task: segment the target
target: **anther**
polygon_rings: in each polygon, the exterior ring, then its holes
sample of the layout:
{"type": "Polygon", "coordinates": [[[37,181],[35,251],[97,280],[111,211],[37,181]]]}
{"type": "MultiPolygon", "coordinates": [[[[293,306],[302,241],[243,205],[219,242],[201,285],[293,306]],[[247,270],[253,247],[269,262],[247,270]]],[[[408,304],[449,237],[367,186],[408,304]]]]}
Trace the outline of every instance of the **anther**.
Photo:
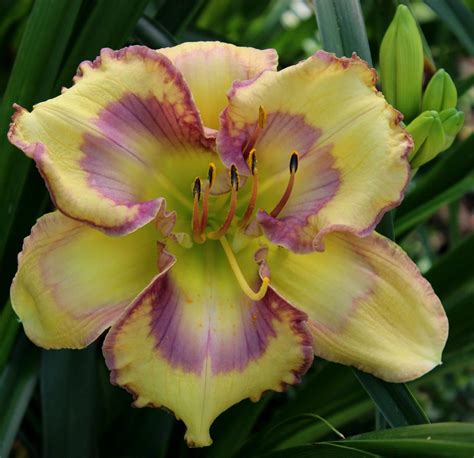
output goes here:
{"type": "Polygon", "coordinates": [[[209,165],[208,173],[209,189],[211,189],[215,181],[216,173],[216,168],[215,164],[211,162],[209,165]]]}
{"type": "Polygon", "coordinates": [[[214,163],[210,163],[208,171],[208,182],[205,187],[203,201],[201,218],[200,229],[200,233],[203,234],[205,230],[207,224],[208,212],[208,204],[210,191],[215,181],[216,173],[216,167],[214,163]]]}
{"type": "Polygon", "coordinates": [[[251,148],[253,149],[249,152],[249,157],[247,161],[247,163],[251,172],[252,175],[255,175],[256,171],[257,163],[256,151],[255,148],[251,148]]]}
{"type": "Polygon", "coordinates": [[[293,174],[297,172],[299,161],[299,155],[297,151],[293,151],[292,155],[291,155],[289,167],[290,171],[290,174],[293,174]]]}
{"type": "Polygon", "coordinates": [[[201,181],[199,177],[196,177],[194,181],[193,190],[193,196],[195,197],[195,201],[197,196],[197,201],[199,201],[201,196],[201,181]]]}
{"type": "Polygon", "coordinates": [[[247,160],[248,165],[252,175],[252,187],[251,194],[247,208],[239,224],[243,229],[247,225],[252,215],[255,208],[258,190],[257,160],[255,148],[251,148],[253,149],[249,152],[249,156],[247,160]]]}
{"type": "Polygon", "coordinates": [[[209,233],[208,237],[212,239],[219,239],[226,233],[229,228],[234,217],[237,204],[237,195],[239,187],[240,180],[238,172],[236,166],[232,163],[230,170],[231,197],[228,213],[225,220],[219,229],[209,233]]]}
{"type": "Polygon", "coordinates": [[[262,299],[265,295],[268,289],[270,279],[268,277],[264,277],[260,286],[259,290],[256,292],[251,289],[246,280],[243,274],[232,250],[225,236],[223,236],[219,239],[226,255],[230,266],[234,274],[239,285],[244,293],[253,301],[258,301],[262,299]]]}
{"type": "Polygon", "coordinates": [[[204,237],[202,236],[200,228],[201,228],[199,218],[199,203],[201,195],[201,181],[199,177],[194,180],[193,191],[193,197],[194,195],[193,204],[193,215],[192,219],[193,235],[196,242],[200,243],[204,243],[204,237]]]}
{"type": "Polygon", "coordinates": [[[262,106],[259,106],[259,119],[258,124],[260,128],[260,129],[264,129],[266,125],[267,120],[267,116],[266,112],[262,106]]]}
{"type": "Polygon", "coordinates": [[[271,216],[275,218],[278,216],[288,201],[291,195],[292,190],[294,185],[295,175],[298,168],[299,159],[299,155],[297,151],[293,151],[289,162],[290,178],[284,193],[279,201],[275,207],[270,213],[271,216]]]}
{"type": "Polygon", "coordinates": [[[248,141],[243,150],[243,155],[245,160],[247,160],[249,156],[250,152],[254,147],[257,140],[262,130],[266,127],[267,121],[267,114],[263,106],[259,106],[259,113],[257,125],[254,130],[254,131],[248,141]]]}
{"type": "Polygon", "coordinates": [[[230,179],[231,187],[236,189],[234,190],[238,191],[239,189],[240,179],[236,166],[233,164],[232,163],[230,170],[230,179]]]}

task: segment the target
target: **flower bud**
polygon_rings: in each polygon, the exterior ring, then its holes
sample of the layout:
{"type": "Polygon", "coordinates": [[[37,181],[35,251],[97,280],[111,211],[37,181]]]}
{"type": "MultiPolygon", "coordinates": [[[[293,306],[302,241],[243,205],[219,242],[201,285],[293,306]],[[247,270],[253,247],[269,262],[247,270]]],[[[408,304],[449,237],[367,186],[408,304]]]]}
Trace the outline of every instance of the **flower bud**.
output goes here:
{"type": "Polygon", "coordinates": [[[461,129],[464,123],[464,113],[455,109],[456,108],[452,108],[447,110],[442,111],[439,115],[445,134],[446,138],[445,143],[442,150],[444,151],[452,145],[456,136],[461,129]]]}
{"type": "Polygon", "coordinates": [[[420,108],[421,100],[424,59],[422,42],[416,21],[405,5],[399,5],[394,18],[387,30],[381,44],[380,53],[380,67],[382,90],[388,102],[403,113],[406,120],[410,121],[416,116],[420,108]]]}
{"type": "Polygon", "coordinates": [[[441,69],[434,74],[430,81],[423,96],[422,111],[431,110],[435,110],[439,112],[452,108],[455,108],[457,103],[457,91],[455,85],[450,76],[445,70],[441,69]]]}
{"type": "Polygon", "coordinates": [[[436,157],[442,151],[446,141],[446,137],[439,114],[435,111],[426,111],[421,114],[406,127],[406,129],[413,139],[414,143],[414,148],[409,158],[413,169],[417,168],[436,157]]]}

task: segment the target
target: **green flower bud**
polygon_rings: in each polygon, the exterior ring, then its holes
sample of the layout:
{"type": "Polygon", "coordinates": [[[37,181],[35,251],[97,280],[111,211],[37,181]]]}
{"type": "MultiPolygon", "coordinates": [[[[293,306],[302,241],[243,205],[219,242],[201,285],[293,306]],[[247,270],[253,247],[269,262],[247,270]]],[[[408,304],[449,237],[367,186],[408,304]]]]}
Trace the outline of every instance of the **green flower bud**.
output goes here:
{"type": "Polygon", "coordinates": [[[439,115],[445,134],[446,138],[445,143],[442,150],[444,151],[452,145],[456,136],[463,126],[464,122],[464,113],[454,108],[442,111],[439,115]]]}
{"type": "Polygon", "coordinates": [[[431,110],[435,110],[439,112],[452,108],[455,108],[457,103],[457,91],[454,83],[449,74],[442,69],[440,69],[435,74],[430,81],[423,96],[422,111],[431,110]]]}
{"type": "Polygon", "coordinates": [[[426,111],[421,114],[406,127],[406,129],[413,139],[414,143],[414,148],[409,158],[413,169],[417,168],[433,159],[442,151],[446,141],[446,137],[439,114],[435,111],[426,111]]]}
{"type": "Polygon", "coordinates": [[[394,18],[387,30],[381,44],[380,53],[380,67],[382,90],[388,102],[403,113],[406,120],[410,121],[416,116],[420,108],[421,102],[424,59],[422,42],[416,21],[405,5],[399,5],[394,18]]]}

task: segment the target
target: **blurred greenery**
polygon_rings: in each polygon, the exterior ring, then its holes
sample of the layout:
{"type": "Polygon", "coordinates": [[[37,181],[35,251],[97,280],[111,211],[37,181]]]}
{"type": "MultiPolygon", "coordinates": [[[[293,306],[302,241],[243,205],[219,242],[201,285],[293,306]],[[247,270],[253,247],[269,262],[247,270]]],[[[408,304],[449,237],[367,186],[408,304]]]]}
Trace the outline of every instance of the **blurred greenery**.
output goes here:
{"type": "Polygon", "coordinates": [[[181,0],[0,0],[0,268],[0,319],[0,457],[201,457],[264,456],[272,457],[463,456],[474,456],[474,215],[474,87],[474,2],[465,0],[314,0],[314,4],[304,0],[181,0]],[[464,111],[466,124],[451,147],[415,174],[401,206],[385,218],[379,230],[396,238],[424,272],[444,304],[450,320],[450,334],[442,366],[408,385],[389,384],[339,365],[317,360],[300,385],[292,387],[285,393],[269,393],[257,404],[245,400],[221,415],[212,427],[213,445],[205,450],[190,450],[183,444],[184,426],[163,410],[131,409],[129,394],[111,385],[100,351],[100,342],[83,351],[47,351],[38,349],[27,340],[8,302],[9,286],[16,269],[16,256],[34,221],[51,206],[40,176],[25,157],[5,140],[14,101],[29,108],[35,103],[58,94],[62,86],[69,86],[76,67],[82,60],[95,58],[101,48],[138,43],[157,48],[186,41],[220,40],[240,45],[278,49],[281,69],[323,48],[346,55],[356,51],[377,68],[381,41],[399,3],[407,4],[418,22],[424,39],[425,84],[436,68],[444,68],[452,77],[459,91],[458,107],[464,111]]]}

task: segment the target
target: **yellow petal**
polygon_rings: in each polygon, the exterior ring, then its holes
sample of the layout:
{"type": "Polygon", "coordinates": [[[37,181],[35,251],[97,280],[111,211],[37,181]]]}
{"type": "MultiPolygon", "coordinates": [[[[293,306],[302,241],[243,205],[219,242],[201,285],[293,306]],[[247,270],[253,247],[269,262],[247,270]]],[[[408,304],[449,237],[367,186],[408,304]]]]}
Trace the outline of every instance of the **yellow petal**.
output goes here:
{"type": "Polygon", "coordinates": [[[251,79],[266,70],[276,70],[278,59],[276,51],[272,49],[260,50],[247,47],[238,47],[228,43],[212,42],[195,42],[181,44],[171,48],[160,49],[159,52],[167,56],[182,73],[191,90],[202,117],[205,126],[212,129],[219,129],[219,115],[228,103],[226,95],[234,81],[251,79]]]}
{"type": "Polygon", "coordinates": [[[31,113],[18,107],[9,134],[10,140],[36,162],[49,187],[55,204],[64,214],[95,226],[108,233],[121,234],[130,232],[152,220],[160,205],[159,197],[165,197],[172,210],[178,205],[192,205],[185,189],[183,194],[181,183],[190,183],[197,173],[195,167],[205,170],[209,161],[215,156],[204,147],[211,144],[205,137],[199,114],[181,74],[165,57],[145,47],[134,46],[117,51],[104,49],[95,61],[81,63],[74,86],[58,97],[36,105],[31,113]]]}
{"type": "MultiPolygon", "coordinates": [[[[108,366],[112,371],[111,379],[134,394],[136,406],[162,406],[173,411],[187,426],[186,438],[190,446],[207,446],[212,442],[209,433],[210,425],[219,414],[242,399],[249,397],[256,402],[265,390],[282,391],[286,385],[298,382],[300,375],[306,371],[312,359],[311,339],[305,325],[306,315],[296,310],[271,291],[258,302],[252,302],[241,292],[228,265],[219,242],[211,241],[187,251],[181,250],[174,266],[145,290],[110,331],[104,344],[104,352],[108,366]]],[[[254,282],[259,282],[255,261],[251,257],[246,272],[254,282]]]]}
{"type": "Polygon", "coordinates": [[[12,306],[22,322],[27,335],[36,344],[45,348],[83,348],[93,341],[121,315],[126,307],[158,272],[158,257],[156,245],[156,230],[148,226],[130,235],[118,238],[109,237],[98,231],[64,216],[59,211],[42,216],[33,228],[30,236],[25,239],[23,250],[19,257],[19,267],[11,289],[12,306]]]}
{"type": "Polygon", "coordinates": [[[375,72],[358,58],[338,58],[321,51],[303,62],[278,72],[265,72],[254,81],[235,85],[229,96],[229,105],[222,117],[222,128],[217,137],[218,151],[226,165],[235,163],[241,173],[249,173],[242,152],[255,131],[259,115],[259,106],[263,106],[267,113],[267,124],[254,143],[257,154],[260,185],[257,207],[266,210],[259,215],[265,234],[275,242],[297,251],[308,251],[321,248],[321,239],[324,233],[343,228],[361,235],[369,234],[386,210],[399,204],[409,177],[409,166],[406,157],[412,145],[411,139],[399,125],[400,116],[375,89],[375,72]],[[288,166],[293,149],[299,152],[300,163],[290,199],[277,219],[267,215],[275,206],[285,190],[289,177],[288,166]]]}
{"type": "Polygon", "coordinates": [[[448,322],[442,305],[428,282],[423,278],[415,265],[396,244],[375,233],[365,238],[359,238],[349,233],[331,233],[325,239],[326,251],[307,254],[296,254],[282,248],[271,248],[268,252],[267,261],[271,271],[271,286],[288,301],[308,314],[314,339],[314,350],[317,355],[329,360],[354,366],[388,381],[397,382],[407,381],[419,377],[441,363],[441,354],[447,338],[448,322]]]}

